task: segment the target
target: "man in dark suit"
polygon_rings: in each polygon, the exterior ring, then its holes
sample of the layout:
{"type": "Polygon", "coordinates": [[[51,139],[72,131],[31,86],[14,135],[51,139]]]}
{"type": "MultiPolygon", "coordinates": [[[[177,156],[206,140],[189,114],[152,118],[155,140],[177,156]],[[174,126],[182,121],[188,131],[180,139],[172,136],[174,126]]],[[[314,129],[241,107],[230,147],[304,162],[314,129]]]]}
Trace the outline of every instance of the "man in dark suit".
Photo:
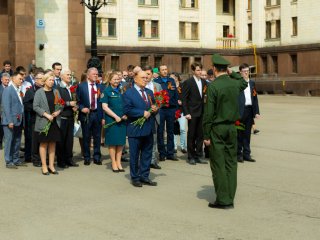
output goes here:
{"type": "Polygon", "coordinates": [[[21,141],[21,137],[23,125],[24,111],[21,92],[21,87],[23,80],[23,76],[19,73],[14,73],[12,76],[12,84],[4,89],[2,96],[2,108],[1,123],[3,127],[5,139],[5,147],[4,152],[6,167],[14,169],[18,166],[25,166],[25,163],[21,162],[19,158],[19,152],[21,141]]]}
{"type": "Polygon", "coordinates": [[[249,65],[245,63],[239,66],[239,68],[241,75],[248,84],[246,89],[240,93],[239,98],[239,102],[240,122],[245,125],[245,131],[238,130],[238,147],[237,152],[238,162],[248,161],[251,162],[256,162],[251,156],[250,142],[251,136],[251,130],[253,123],[254,118],[259,118],[260,116],[257,94],[254,81],[249,79],[249,65]]]}
{"type": "MultiPolygon", "coordinates": [[[[24,109],[25,116],[28,116],[28,120],[24,120],[29,122],[28,127],[30,128],[26,131],[29,131],[31,134],[30,140],[30,144],[28,147],[30,148],[31,158],[34,167],[41,167],[41,162],[39,152],[39,143],[37,137],[39,133],[34,131],[34,129],[36,118],[36,114],[34,110],[33,109],[33,104],[35,93],[38,89],[42,88],[44,83],[42,82],[42,78],[44,74],[41,70],[37,70],[36,74],[35,75],[35,79],[34,86],[27,90],[25,95],[23,99],[24,109]]],[[[26,130],[26,124],[25,126],[25,132],[26,130]]]]}
{"type": "Polygon", "coordinates": [[[30,83],[33,88],[35,83],[34,74],[34,70],[36,69],[32,68],[29,70],[29,74],[25,79],[25,81],[30,83]]]}
{"type": "Polygon", "coordinates": [[[1,78],[0,89],[0,151],[3,147],[3,136],[4,138],[3,126],[1,124],[1,120],[2,104],[1,105],[3,90],[8,86],[10,79],[10,74],[8,73],[3,73],[1,78]]]}
{"type": "Polygon", "coordinates": [[[68,69],[66,69],[61,72],[61,76],[62,80],[60,84],[57,88],[59,92],[61,97],[66,103],[64,109],[60,112],[61,119],[61,123],[60,128],[64,131],[61,131],[61,140],[57,144],[57,163],[58,167],[63,168],[74,167],[78,167],[79,165],[73,161],[73,146],[74,140],[73,136],[74,126],[74,112],[77,111],[77,103],[75,99],[72,99],[72,94],[70,90],[71,84],[71,71],[68,69]]]}
{"type": "Polygon", "coordinates": [[[124,104],[124,114],[128,116],[127,134],[129,143],[130,155],[130,173],[132,185],[136,187],[142,187],[143,184],[152,186],[156,186],[158,184],[149,179],[151,159],[152,159],[153,137],[153,131],[155,122],[153,112],[154,114],[157,110],[156,106],[151,104],[154,100],[152,91],[147,88],[145,88],[147,84],[147,75],[145,71],[140,71],[136,73],[134,80],[134,86],[126,91],[123,96],[124,104]],[[132,123],[143,116],[146,120],[142,126],[136,126],[132,123]],[[148,110],[151,109],[151,112],[148,110]]]}
{"type": "Polygon", "coordinates": [[[52,64],[52,70],[54,74],[54,88],[55,88],[60,84],[61,80],[60,73],[61,75],[62,68],[62,64],[58,62],[56,62],[52,64]]]}
{"type": "Polygon", "coordinates": [[[189,164],[194,165],[197,163],[206,164],[207,162],[201,159],[203,154],[202,150],[203,146],[203,139],[202,120],[203,114],[204,100],[207,88],[206,81],[201,78],[202,65],[196,62],[191,65],[193,76],[185,81],[182,86],[182,102],[183,112],[185,117],[188,121],[187,146],[188,152],[188,160],[189,164]]]}
{"type": "Polygon", "coordinates": [[[178,93],[174,79],[173,79],[168,76],[168,70],[166,65],[161,65],[159,68],[160,72],[160,76],[153,81],[161,85],[162,90],[167,90],[169,94],[169,106],[162,106],[159,111],[160,119],[160,124],[158,128],[157,136],[159,156],[159,161],[164,161],[165,159],[177,161],[178,160],[174,153],[174,131],[175,113],[177,109],[178,105],[178,97],[179,99],[178,93]],[[165,147],[164,140],[164,132],[165,126],[167,133],[167,143],[165,147]]]}
{"type": "Polygon", "coordinates": [[[83,82],[78,86],[77,91],[77,99],[80,113],[79,114],[79,119],[81,123],[83,137],[84,161],[84,165],[90,165],[90,147],[91,137],[93,137],[94,149],[93,157],[94,163],[98,165],[102,165],[101,158],[101,152],[100,148],[101,144],[101,131],[102,119],[103,115],[102,106],[99,100],[100,98],[101,87],[100,84],[96,84],[98,77],[98,71],[95,67],[87,69],[87,81],[83,82]]]}
{"type": "Polygon", "coordinates": [[[1,78],[3,73],[8,73],[11,77],[13,74],[12,65],[10,61],[6,60],[3,62],[3,68],[1,72],[0,73],[0,80],[1,78]]]}

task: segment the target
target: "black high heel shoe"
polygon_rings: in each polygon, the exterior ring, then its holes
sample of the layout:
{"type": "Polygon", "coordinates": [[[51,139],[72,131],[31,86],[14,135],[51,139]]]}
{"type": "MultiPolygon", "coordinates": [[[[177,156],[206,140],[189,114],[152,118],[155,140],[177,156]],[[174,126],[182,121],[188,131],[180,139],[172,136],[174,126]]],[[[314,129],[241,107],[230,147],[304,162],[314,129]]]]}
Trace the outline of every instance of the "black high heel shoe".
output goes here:
{"type": "Polygon", "coordinates": [[[117,171],[121,172],[125,172],[125,170],[124,169],[120,169],[117,171]]]}
{"type": "Polygon", "coordinates": [[[113,169],[111,170],[115,173],[119,173],[119,169],[113,169]]]}
{"type": "Polygon", "coordinates": [[[59,173],[59,172],[55,170],[56,171],[52,171],[49,167],[48,169],[49,173],[56,175],[60,174],[59,173]]]}
{"type": "Polygon", "coordinates": [[[45,172],[44,173],[42,169],[42,174],[47,176],[50,175],[49,171],[45,172]]]}

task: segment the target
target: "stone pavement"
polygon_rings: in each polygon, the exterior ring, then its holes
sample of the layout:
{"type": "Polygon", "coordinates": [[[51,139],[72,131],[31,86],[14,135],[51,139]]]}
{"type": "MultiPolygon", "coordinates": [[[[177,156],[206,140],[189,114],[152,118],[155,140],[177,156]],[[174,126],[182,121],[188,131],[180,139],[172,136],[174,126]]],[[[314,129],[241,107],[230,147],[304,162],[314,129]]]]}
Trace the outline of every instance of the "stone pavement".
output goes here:
{"type": "MultiPolygon", "coordinates": [[[[126,164],[126,172],[116,174],[111,171],[106,148],[102,149],[105,156],[102,166],[91,165],[87,167],[81,163],[79,168],[70,168],[61,172],[58,176],[42,176],[40,169],[30,166],[14,170],[4,168],[3,151],[1,155],[0,176],[0,240],[75,239],[80,240],[92,239],[96,240],[103,239],[153,240],[158,239],[206,239],[210,240],[287,239],[320,239],[320,110],[320,98],[313,98],[289,96],[259,96],[262,118],[257,121],[257,127],[261,132],[257,135],[252,135],[252,150],[256,163],[239,164],[238,175],[238,187],[235,202],[235,210],[217,210],[208,208],[207,204],[215,198],[209,165],[189,166],[185,161],[186,157],[179,154],[181,160],[177,162],[167,161],[161,162],[162,170],[152,170],[151,177],[159,183],[157,187],[134,188],[129,183],[129,169],[126,164]]],[[[78,142],[74,151],[79,152],[78,142]]]]}

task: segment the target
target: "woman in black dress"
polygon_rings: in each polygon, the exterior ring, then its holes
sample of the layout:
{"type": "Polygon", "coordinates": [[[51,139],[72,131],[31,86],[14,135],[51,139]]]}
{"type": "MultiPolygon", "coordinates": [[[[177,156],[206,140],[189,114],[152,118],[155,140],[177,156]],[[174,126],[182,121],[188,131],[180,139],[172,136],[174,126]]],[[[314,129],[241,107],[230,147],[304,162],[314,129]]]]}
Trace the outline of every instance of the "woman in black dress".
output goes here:
{"type": "Polygon", "coordinates": [[[60,117],[61,107],[56,103],[57,99],[60,99],[60,95],[57,90],[53,89],[54,81],[54,77],[52,73],[48,73],[43,76],[44,87],[37,91],[34,98],[33,109],[37,113],[35,127],[35,131],[39,132],[38,141],[40,142],[40,146],[39,151],[42,164],[42,171],[43,175],[49,175],[49,173],[57,174],[59,173],[55,170],[54,163],[56,142],[60,141],[61,135],[59,125],[60,127],[60,117]],[[48,132],[44,134],[44,130],[49,122],[51,122],[51,124],[48,132]],[[47,151],[48,149],[49,161],[49,166],[47,166],[46,161],[47,151]]]}

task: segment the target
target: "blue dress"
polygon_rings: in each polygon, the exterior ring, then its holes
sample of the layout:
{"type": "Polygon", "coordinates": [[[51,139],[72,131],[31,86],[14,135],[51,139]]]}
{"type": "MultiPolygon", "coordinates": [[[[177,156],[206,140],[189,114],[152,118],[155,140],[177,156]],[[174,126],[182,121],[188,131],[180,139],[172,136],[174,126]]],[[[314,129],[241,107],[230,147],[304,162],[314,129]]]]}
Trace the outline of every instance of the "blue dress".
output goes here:
{"type": "MultiPolygon", "coordinates": [[[[101,103],[106,103],[111,110],[120,117],[124,116],[123,111],[123,102],[122,95],[118,89],[114,89],[110,86],[108,86],[103,92],[100,99],[101,103]]],[[[126,122],[124,121],[119,122],[121,123],[117,123],[112,126],[105,129],[105,144],[111,146],[118,146],[125,145],[126,141],[126,122]]],[[[107,124],[111,123],[115,121],[115,119],[111,117],[106,113],[104,113],[105,124],[107,124]]]]}

